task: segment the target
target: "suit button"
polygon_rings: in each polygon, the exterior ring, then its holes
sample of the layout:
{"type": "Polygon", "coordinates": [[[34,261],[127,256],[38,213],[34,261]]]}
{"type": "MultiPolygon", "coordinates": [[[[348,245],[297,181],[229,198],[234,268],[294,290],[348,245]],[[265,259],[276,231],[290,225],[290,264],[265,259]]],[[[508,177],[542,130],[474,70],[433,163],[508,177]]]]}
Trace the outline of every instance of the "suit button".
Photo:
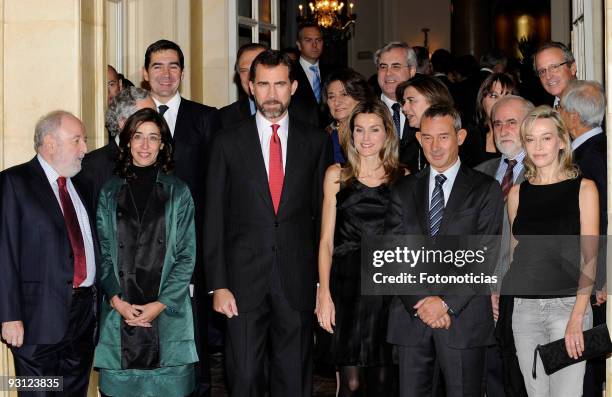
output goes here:
{"type": "Polygon", "coordinates": [[[119,277],[123,277],[124,275],[123,271],[119,271],[118,275],[119,273],[119,277]]]}
{"type": "Polygon", "coordinates": [[[278,221],[275,221],[274,223],[274,227],[277,228],[278,228],[279,224],[278,221]]]}
{"type": "Polygon", "coordinates": [[[124,243],[122,242],[120,242],[118,246],[120,247],[118,248],[124,248],[124,243]]]}
{"type": "Polygon", "coordinates": [[[120,211],[118,211],[117,214],[117,218],[121,218],[123,215],[124,214],[120,211]]]}
{"type": "Polygon", "coordinates": [[[160,238],[157,240],[158,244],[163,244],[164,240],[161,238],[160,238]]]}

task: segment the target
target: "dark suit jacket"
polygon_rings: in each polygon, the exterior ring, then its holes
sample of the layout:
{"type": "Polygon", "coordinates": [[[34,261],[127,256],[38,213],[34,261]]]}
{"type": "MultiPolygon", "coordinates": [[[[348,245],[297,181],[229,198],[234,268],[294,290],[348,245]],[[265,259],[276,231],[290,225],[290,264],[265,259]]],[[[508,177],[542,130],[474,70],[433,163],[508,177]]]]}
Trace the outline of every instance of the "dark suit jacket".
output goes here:
{"type": "MultiPolygon", "coordinates": [[[[315,126],[323,127],[327,125],[329,120],[326,112],[321,104],[317,103],[312,87],[304,70],[298,60],[292,65],[292,73],[298,84],[297,89],[292,98],[292,101],[296,101],[300,105],[298,109],[294,109],[294,116],[297,116],[300,120],[309,122],[315,126]],[[316,116],[316,120],[311,118],[316,116]]],[[[319,64],[319,68],[321,81],[321,89],[323,92],[323,87],[328,74],[327,70],[319,64]]]]}
{"type": "MultiPolygon", "coordinates": [[[[573,152],[575,161],[584,177],[594,181],[598,190],[600,207],[599,211],[600,217],[600,235],[607,235],[607,146],[606,134],[602,133],[594,136],[584,142],[573,152]]],[[[596,289],[601,290],[606,281],[606,273],[605,246],[601,243],[599,253],[596,289]]]]}
{"type": "MultiPolygon", "coordinates": [[[[499,184],[492,178],[465,166],[461,165],[453,186],[444,214],[438,235],[498,235],[501,231],[503,200],[499,184]]],[[[430,167],[419,172],[405,177],[392,187],[385,227],[386,234],[403,235],[429,235],[428,219],[430,167]]],[[[491,304],[489,296],[465,294],[461,296],[447,295],[443,298],[454,314],[450,316],[452,323],[449,330],[435,330],[447,334],[447,343],[452,348],[469,348],[494,344],[493,333],[494,327],[491,304]]],[[[412,307],[424,296],[401,296],[393,299],[390,309],[388,339],[390,343],[409,346],[418,346],[428,327],[418,317],[414,317],[412,307]]]]}
{"type": "Polygon", "coordinates": [[[87,179],[91,184],[93,189],[94,199],[96,203],[100,190],[109,179],[113,176],[113,172],[115,168],[117,158],[119,154],[119,149],[113,136],[107,145],[86,154],[82,162],[82,171],[74,178],[77,180],[87,179]]]}
{"type": "Polygon", "coordinates": [[[290,114],[284,184],[277,216],[274,211],[256,125],[255,117],[218,134],[213,142],[206,181],[205,223],[203,240],[208,291],[227,287],[235,296],[239,313],[252,310],[260,304],[267,292],[273,265],[277,267],[284,293],[290,304],[295,310],[312,310],[314,306],[319,222],[322,199],[322,181],[325,169],[331,162],[331,151],[328,137],[325,133],[298,121],[290,114]]]}
{"type": "MultiPolygon", "coordinates": [[[[24,344],[57,344],[65,335],[69,321],[72,298],[72,286],[74,270],[73,255],[61,208],[55,196],[42,167],[35,156],[31,161],[8,169],[0,174],[0,322],[22,320],[25,328],[24,344]]],[[[94,203],[88,198],[93,196],[83,181],[76,183],[72,181],[88,214],[93,239],[97,264],[99,251],[97,245],[94,203]]]]}

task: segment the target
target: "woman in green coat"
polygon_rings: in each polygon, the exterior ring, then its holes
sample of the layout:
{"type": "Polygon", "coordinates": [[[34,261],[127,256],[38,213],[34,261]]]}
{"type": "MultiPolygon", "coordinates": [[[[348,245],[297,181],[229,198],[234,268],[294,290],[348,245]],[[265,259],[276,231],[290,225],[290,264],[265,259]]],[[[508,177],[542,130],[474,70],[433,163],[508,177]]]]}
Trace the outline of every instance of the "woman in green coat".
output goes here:
{"type": "Polygon", "coordinates": [[[102,296],[100,319],[100,339],[96,348],[94,366],[100,369],[100,391],[109,396],[187,396],[194,388],[194,364],[198,359],[195,346],[192,313],[189,295],[189,284],[194,267],[196,250],[193,201],[188,186],[172,175],[172,140],[166,121],[153,109],[142,109],[128,119],[120,135],[120,154],[116,165],[115,176],[107,182],[101,192],[97,212],[97,221],[102,257],[99,271],[102,296]]]}

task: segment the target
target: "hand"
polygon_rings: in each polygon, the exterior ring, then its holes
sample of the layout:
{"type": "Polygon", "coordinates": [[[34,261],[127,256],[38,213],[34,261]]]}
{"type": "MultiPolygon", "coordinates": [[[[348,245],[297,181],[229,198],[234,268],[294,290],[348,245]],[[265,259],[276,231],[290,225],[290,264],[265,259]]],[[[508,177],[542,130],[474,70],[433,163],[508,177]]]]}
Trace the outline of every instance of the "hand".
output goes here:
{"type": "Polygon", "coordinates": [[[140,312],[132,307],[132,305],[127,302],[123,300],[116,295],[111,298],[110,303],[112,308],[116,310],[125,320],[134,320],[139,313],[140,312]]]}
{"type": "Polygon", "coordinates": [[[574,359],[578,359],[582,354],[584,350],[584,340],[582,327],[583,319],[583,314],[576,315],[573,312],[566,327],[565,336],[565,344],[568,355],[569,356],[574,359]]]}
{"type": "Polygon", "coordinates": [[[213,309],[218,312],[230,318],[234,316],[238,316],[238,311],[235,299],[232,293],[228,289],[222,288],[224,289],[218,289],[213,291],[213,309]]]}
{"type": "Polygon", "coordinates": [[[596,296],[596,301],[595,305],[598,306],[600,306],[607,301],[607,294],[606,287],[605,287],[601,290],[597,290],[596,293],[595,298],[596,296]]]}
{"type": "Polygon", "coordinates": [[[449,329],[451,324],[451,319],[447,312],[441,318],[434,322],[431,326],[431,328],[437,329],[441,329],[441,328],[445,329],[449,329]]]}
{"type": "Polygon", "coordinates": [[[166,307],[166,305],[158,301],[156,301],[143,305],[139,305],[133,304],[131,307],[139,312],[133,320],[126,320],[127,325],[136,326],[151,327],[152,321],[156,319],[159,315],[166,307]]]}
{"type": "Polygon", "coordinates": [[[499,316],[499,298],[500,298],[499,294],[492,294],[491,297],[492,308],[493,310],[493,315],[494,321],[497,321],[499,316]]]}
{"type": "Polygon", "coordinates": [[[445,314],[447,314],[448,309],[444,306],[441,298],[437,296],[432,296],[421,299],[417,304],[412,308],[417,309],[417,314],[420,319],[426,324],[431,327],[433,324],[445,314]]]}
{"type": "Polygon", "coordinates": [[[318,290],[317,297],[318,305],[315,311],[320,326],[329,333],[333,334],[333,330],[332,326],[335,326],[335,307],[329,291],[329,290],[324,291],[321,289],[318,290]]]}
{"type": "Polygon", "coordinates": [[[8,345],[15,347],[20,347],[23,345],[24,337],[24,329],[22,321],[11,321],[7,322],[3,322],[1,332],[2,338],[6,341],[8,345]]]}

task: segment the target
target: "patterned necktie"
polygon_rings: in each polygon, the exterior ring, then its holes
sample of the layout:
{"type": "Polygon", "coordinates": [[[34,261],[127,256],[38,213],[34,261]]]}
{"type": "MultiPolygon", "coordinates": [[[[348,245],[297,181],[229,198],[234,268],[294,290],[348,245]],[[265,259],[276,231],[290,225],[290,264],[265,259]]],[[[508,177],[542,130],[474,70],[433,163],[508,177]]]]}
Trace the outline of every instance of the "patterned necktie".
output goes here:
{"type": "Polygon", "coordinates": [[[438,233],[441,223],[443,216],[445,204],[444,195],[442,186],[447,179],[443,174],[440,174],[435,177],[435,187],[432,196],[430,204],[429,216],[430,236],[434,236],[438,233]]]}
{"type": "Polygon", "coordinates": [[[167,105],[159,105],[158,108],[159,113],[162,117],[164,114],[169,108],[167,105]]]}
{"type": "Polygon", "coordinates": [[[312,71],[313,75],[312,88],[318,104],[321,102],[321,82],[318,69],[316,65],[312,65],[308,68],[312,71]]]}
{"type": "Polygon", "coordinates": [[[85,250],[82,233],[78,221],[77,215],[72,201],[67,190],[65,177],[59,177],[57,180],[59,191],[60,200],[63,211],[64,218],[73,255],[74,265],[73,287],[77,287],[86,279],[87,275],[85,250]]]}
{"type": "Polygon", "coordinates": [[[284,180],[284,175],[282,157],[282,148],[280,139],[277,132],[280,126],[274,123],[271,127],[273,132],[270,139],[269,158],[269,187],[273,203],[275,214],[277,214],[281,196],[284,180]]]}
{"type": "Polygon", "coordinates": [[[401,132],[400,127],[401,129],[400,114],[400,104],[395,102],[392,106],[393,113],[392,116],[398,137],[401,141],[401,132]]]}
{"type": "Polygon", "coordinates": [[[501,182],[501,187],[504,199],[506,199],[509,192],[514,182],[513,169],[517,162],[515,159],[509,160],[504,158],[504,162],[506,162],[507,166],[505,173],[501,182]]]}

